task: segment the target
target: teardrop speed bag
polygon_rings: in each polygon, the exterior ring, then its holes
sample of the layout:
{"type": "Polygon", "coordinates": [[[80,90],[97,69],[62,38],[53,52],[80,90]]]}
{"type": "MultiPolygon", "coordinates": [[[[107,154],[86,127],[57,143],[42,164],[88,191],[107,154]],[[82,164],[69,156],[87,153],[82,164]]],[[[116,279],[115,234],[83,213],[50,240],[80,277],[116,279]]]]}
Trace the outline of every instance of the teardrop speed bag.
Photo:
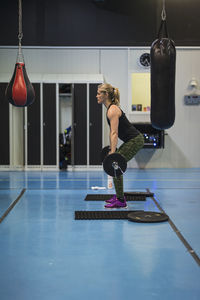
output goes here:
{"type": "Polygon", "coordinates": [[[161,26],[159,31],[158,38],[152,44],[150,53],[151,59],[151,122],[153,127],[157,129],[162,130],[170,128],[174,124],[175,118],[175,80],[176,58],[176,51],[174,43],[170,38],[169,40],[166,25],[166,21],[162,21],[161,26]],[[165,34],[163,34],[163,27],[165,30],[165,34]]]}
{"type": "Polygon", "coordinates": [[[8,85],[5,93],[6,99],[13,105],[19,107],[24,107],[29,105],[33,103],[35,99],[35,92],[33,87],[27,75],[25,67],[25,64],[21,62],[17,62],[15,65],[15,69],[12,77],[11,80],[8,85]]]}

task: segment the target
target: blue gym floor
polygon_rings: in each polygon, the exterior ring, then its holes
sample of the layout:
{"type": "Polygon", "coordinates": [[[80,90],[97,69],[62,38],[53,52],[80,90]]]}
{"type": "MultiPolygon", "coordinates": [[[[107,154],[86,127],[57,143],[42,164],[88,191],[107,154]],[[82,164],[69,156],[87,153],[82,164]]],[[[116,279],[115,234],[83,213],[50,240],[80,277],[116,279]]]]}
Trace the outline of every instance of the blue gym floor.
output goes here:
{"type": "MultiPolygon", "coordinates": [[[[155,193],[155,199],[170,218],[190,246],[193,251],[188,250],[168,222],[158,223],[134,223],[127,220],[74,220],[74,210],[104,210],[104,201],[83,201],[87,194],[113,193],[113,190],[91,190],[91,186],[107,186],[107,177],[103,171],[31,172],[0,172],[0,217],[4,215],[9,206],[16,200],[22,191],[24,192],[17,203],[0,224],[0,300],[80,300],[90,299],[99,300],[131,300],[135,299],[184,300],[200,300],[200,268],[198,263],[191,254],[194,251],[200,258],[200,169],[151,169],[144,170],[128,169],[124,177],[125,191],[146,191],[146,188],[155,193]]],[[[139,201],[128,202],[128,209],[159,211],[152,198],[148,198],[145,202],[139,201]]]]}

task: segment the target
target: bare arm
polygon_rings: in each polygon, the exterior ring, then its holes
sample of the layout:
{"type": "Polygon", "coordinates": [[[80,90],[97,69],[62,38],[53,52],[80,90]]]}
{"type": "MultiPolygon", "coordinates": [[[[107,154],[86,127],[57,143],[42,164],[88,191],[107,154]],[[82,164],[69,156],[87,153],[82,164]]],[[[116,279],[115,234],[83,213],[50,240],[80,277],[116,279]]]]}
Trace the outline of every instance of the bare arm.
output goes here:
{"type": "Polygon", "coordinates": [[[118,139],[118,132],[119,118],[121,114],[121,112],[119,108],[117,106],[113,105],[114,106],[111,106],[108,112],[108,117],[110,121],[110,136],[109,134],[110,140],[110,147],[111,149],[110,154],[115,152],[117,147],[118,139]]]}

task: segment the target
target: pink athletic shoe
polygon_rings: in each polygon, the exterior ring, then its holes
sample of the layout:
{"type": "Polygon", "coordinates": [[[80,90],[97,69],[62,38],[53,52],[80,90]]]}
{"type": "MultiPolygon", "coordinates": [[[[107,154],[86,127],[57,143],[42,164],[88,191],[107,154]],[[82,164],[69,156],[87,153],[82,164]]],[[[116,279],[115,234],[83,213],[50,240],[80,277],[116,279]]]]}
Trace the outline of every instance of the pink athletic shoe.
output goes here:
{"type": "Polygon", "coordinates": [[[124,202],[119,201],[116,197],[116,200],[111,203],[106,204],[104,207],[107,208],[127,208],[126,198],[124,196],[124,202]]]}
{"type": "Polygon", "coordinates": [[[107,200],[104,201],[107,203],[111,203],[115,201],[116,201],[117,197],[116,199],[116,195],[113,195],[113,197],[107,200]]]}

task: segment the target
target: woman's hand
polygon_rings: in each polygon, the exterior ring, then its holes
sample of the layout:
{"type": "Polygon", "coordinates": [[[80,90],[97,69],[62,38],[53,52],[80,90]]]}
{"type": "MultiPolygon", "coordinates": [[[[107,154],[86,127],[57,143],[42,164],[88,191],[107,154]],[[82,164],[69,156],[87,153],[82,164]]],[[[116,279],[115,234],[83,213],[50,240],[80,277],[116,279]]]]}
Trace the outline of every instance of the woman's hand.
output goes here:
{"type": "Polygon", "coordinates": [[[109,151],[108,155],[115,153],[110,151],[109,151]]]}

